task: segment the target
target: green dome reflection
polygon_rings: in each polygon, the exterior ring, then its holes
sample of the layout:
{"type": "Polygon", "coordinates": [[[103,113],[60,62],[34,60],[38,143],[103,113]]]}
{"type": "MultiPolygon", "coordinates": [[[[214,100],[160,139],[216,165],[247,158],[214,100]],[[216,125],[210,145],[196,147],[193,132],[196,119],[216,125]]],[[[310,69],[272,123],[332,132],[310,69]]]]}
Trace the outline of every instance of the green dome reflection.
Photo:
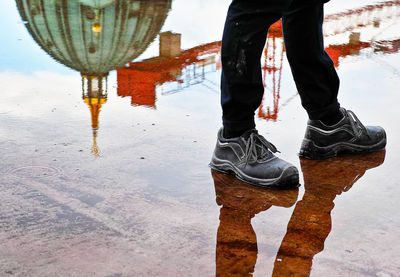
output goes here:
{"type": "Polygon", "coordinates": [[[59,62],[86,75],[92,76],[97,75],[105,75],[110,71],[127,63],[141,55],[159,33],[171,7],[171,0],[129,0],[123,1],[113,0],[15,0],[22,18],[26,22],[26,26],[29,32],[42,49],[59,62]]]}

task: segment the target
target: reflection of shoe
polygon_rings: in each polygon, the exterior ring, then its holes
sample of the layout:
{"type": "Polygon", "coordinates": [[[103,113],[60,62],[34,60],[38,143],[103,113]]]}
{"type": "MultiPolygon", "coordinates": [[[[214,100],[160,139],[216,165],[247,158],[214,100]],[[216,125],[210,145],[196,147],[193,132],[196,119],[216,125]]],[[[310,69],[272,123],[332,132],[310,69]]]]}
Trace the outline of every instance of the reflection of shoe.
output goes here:
{"type": "Polygon", "coordinates": [[[224,173],[232,173],[239,179],[248,183],[264,187],[284,188],[297,187],[299,183],[298,171],[296,167],[285,161],[276,157],[273,153],[277,152],[276,148],[255,130],[251,130],[247,132],[240,137],[236,138],[226,139],[222,136],[223,129],[220,129],[216,145],[210,166],[211,168],[224,173]]]}
{"type": "Polygon", "coordinates": [[[358,181],[364,174],[368,170],[380,166],[385,160],[386,151],[381,151],[362,155],[348,155],[327,160],[321,161],[310,160],[302,158],[300,158],[301,169],[303,173],[304,183],[306,193],[312,193],[316,195],[324,196],[329,195],[333,198],[341,193],[350,189],[354,183],[358,181]]]}
{"type": "Polygon", "coordinates": [[[268,190],[246,184],[230,175],[222,174],[216,171],[212,170],[212,177],[214,182],[217,204],[229,208],[237,210],[244,216],[248,214],[252,217],[256,214],[267,209],[272,206],[283,207],[291,207],[296,202],[298,195],[298,189],[288,190],[268,190]]]}
{"type": "Polygon", "coordinates": [[[331,126],[327,126],[318,120],[309,120],[307,126],[305,137],[302,144],[299,155],[311,159],[324,159],[337,156],[338,154],[347,153],[365,153],[377,151],[384,149],[386,145],[386,135],[385,131],[382,127],[374,126],[364,126],[352,111],[341,108],[341,111],[344,116],[342,120],[336,124],[331,126]]]}

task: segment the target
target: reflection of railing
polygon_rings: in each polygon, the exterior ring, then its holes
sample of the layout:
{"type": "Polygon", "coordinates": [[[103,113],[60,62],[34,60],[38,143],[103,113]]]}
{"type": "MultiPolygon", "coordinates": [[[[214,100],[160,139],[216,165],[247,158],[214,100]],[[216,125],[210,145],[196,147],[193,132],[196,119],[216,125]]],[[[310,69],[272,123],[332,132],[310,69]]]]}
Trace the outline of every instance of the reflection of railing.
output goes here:
{"type": "Polygon", "coordinates": [[[358,9],[351,10],[326,16],[325,19],[324,30],[326,35],[335,35],[350,31],[364,27],[368,27],[370,25],[374,26],[378,26],[382,21],[390,19],[395,19],[399,17],[400,13],[400,0],[393,1],[388,1],[376,4],[370,5],[365,6],[358,9]]]}
{"type": "MultiPolygon", "coordinates": [[[[215,42],[196,47],[182,52],[177,57],[157,57],[139,62],[132,63],[127,67],[117,69],[118,77],[118,96],[131,96],[133,105],[143,105],[155,107],[156,97],[156,87],[162,85],[162,94],[171,94],[195,84],[202,84],[216,91],[217,85],[206,79],[206,74],[216,70],[221,66],[219,56],[221,42],[215,42]],[[170,84],[175,84],[174,89],[170,84]]],[[[257,114],[261,118],[274,121],[278,119],[283,59],[285,50],[282,35],[282,25],[278,22],[270,27],[264,54],[263,75],[266,93],[257,114]],[[272,97],[271,106],[264,103],[272,97]]],[[[399,15],[400,0],[395,0],[367,6],[361,8],[327,16],[325,22],[326,35],[335,35],[342,32],[351,31],[369,26],[380,27],[380,22],[389,18],[396,19],[399,15]]],[[[347,43],[330,45],[325,49],[331,57],[336,67],[339,67],[339,59],[351,55],[359,55],[361,50],[371,48],[375,51],[381,51],[387,53],[398,53],[400,44],[397,40],[389,41],[379,41],[361,42],[359,33],[352,33],[347,43]]],[[[289,97],[284,105],[288,103],[293,97],[289,97]]]]}
{"type": "Polygon", "coordinates": [[[264,52],[264,65],[262,66],[263,74],[263,83],[266,90],[264,94],[263,100],[258,110],[258,117],[263,119],[272,120],[276,121],[278,114],[279,103],[280,95],[281,81],[283,65],[283,60],[285,49],[283,42],[282,35],[282,28],[281,21],[279,21],[272,25],[269,30],[266,45],[264,52]],[[268,98],[267,91],[271,91],[273,102],[271,107],[265,105],[265,100],[268,98]],[[267,76],[270,76],[270,82],[272,86],[268,87],[267,76]],[[278,43],[280,47],[278,49],[278,43]]]}
{"type": "Polygon", "coordinates": [[[216,85],[206,78],[206,73],[216,72],[217,68],[215,64],[215,60],[216,56],[212,54],[212,56],[205,57],[200,61],[193,64],[187,66],[182,69],[182,75],[178,76],[174,86],[172,81],[170,86],[163,84],[161,94],[166,95],[173,94],[178,92],[193,85],[202,84],[212,90],[216,90],[212,85],[216,85]]]}
{"type": "MultiPolygon", "coordinates": [[[[370,5],[360,8],[326,16],[324,24],[325,36],[331,36],[354,30],[371,26],[378,27],[383,20],[392,19],[396,20],[400,15],[400,0],[395,1],[388,1],[374,5],[370,5]]],[[[268,83],[265,76],[269,75],[272,86],[269,90],[271,93],[273,101],[271,106],[264,107],[268,95],[264,95],[264,99],[259,108],[258,115],[261,118],[274,121],[278,118],[283,55],[284,53],[284,45],[282,37],[282,27],[279,21],[270,28],[265,51],[264,74],[264,86],[268,89],[268,83]],[[282,49],[278,54],[278,48],[282,49]]],[[[379,47],[379,51],[387,53],[393,53],[398,52],[399,45],[394,42],[383,41],[381,42],[360,42],[360,33],[351,33],[348,43],[337,45],[330,45],[325,49],[332,59],[337,68],[339,65],[339,59],[351,55],[359,55],[360,50],[373,47],[375,52],[379,46],[388,44],[388,47],[379,47]]],[[[289,100],[294,98],[290,96],[289,100]]]]}

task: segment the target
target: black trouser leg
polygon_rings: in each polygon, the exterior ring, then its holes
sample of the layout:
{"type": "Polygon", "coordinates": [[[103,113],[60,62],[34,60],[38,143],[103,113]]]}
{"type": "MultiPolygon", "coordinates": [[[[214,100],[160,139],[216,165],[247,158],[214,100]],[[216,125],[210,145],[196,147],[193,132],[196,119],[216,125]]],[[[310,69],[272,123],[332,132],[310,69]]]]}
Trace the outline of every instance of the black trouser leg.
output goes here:
{"type": "Polygon", "coordinates": [[[288,10],[283,14],[282,23],[287,56],[297,88],[301,98],[302,104],[311,119],[322,119],[338,113],[339,105],[337,98],[339,87],[339,79],[331,59],[324,49],[323,33],[322,29],[323,19],[323,4],[318,1],[294,0],[288,10]]]}
{"type": "Polygon", "coordinates": [[[225,130],[234,133],[240,133],[255,127],[254,117],[254,113],[261,103],[263,95],[264,89],[262,81],[261,64],[261,56],[264,48],[269,26],[281,18],[283,12],[289,7],[291,0],[234,0],[230,6],[227,16],[222,43],[222,50],[221,55],[222,63],[221,94],[221,103],[223,111],[223,123],[225,130]]]}

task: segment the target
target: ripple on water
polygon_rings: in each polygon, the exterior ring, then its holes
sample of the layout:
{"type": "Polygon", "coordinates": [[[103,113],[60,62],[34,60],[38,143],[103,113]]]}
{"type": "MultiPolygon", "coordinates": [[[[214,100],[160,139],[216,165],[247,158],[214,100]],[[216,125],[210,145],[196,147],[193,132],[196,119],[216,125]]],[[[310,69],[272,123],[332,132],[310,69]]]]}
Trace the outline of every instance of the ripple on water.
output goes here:
{"type": "Polygon", "coordinates": [[[61,169],[56,168],[52,167],[42,166],[23,166],[25,167],[21,167],[13,169],[9,171],[9,174],[20,178],[24,178],[28,179],[33,178],[46,178],[58,175],[62,174],[61,173],[61,169]]]}

